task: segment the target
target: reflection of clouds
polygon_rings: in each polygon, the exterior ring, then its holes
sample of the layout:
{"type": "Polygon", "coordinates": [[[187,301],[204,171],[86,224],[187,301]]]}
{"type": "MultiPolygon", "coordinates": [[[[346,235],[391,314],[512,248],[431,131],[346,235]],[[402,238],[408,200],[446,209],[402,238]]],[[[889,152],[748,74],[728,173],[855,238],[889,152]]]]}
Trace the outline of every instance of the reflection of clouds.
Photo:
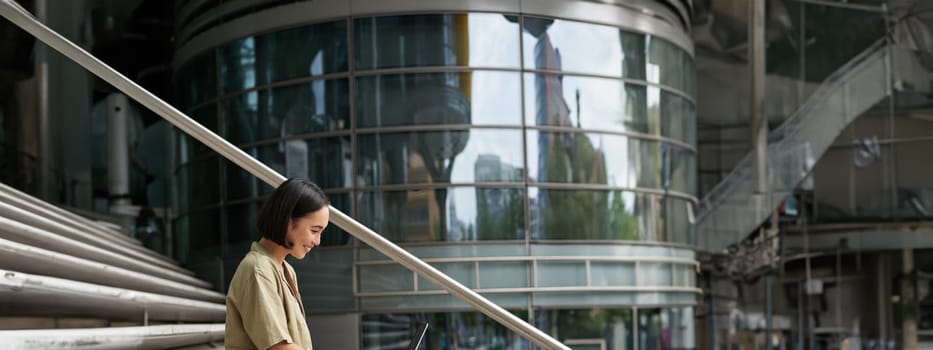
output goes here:
{"type": "MultiPolygon", "coordinates": [[[[632,121],[641,119],[641,117],[636,117],[635,113],[644,113],[644,110],[634,110],[628,107],[629,104],[636,103],[626,91],[626,82],[614,79],[570,76],[563,76],[562,87],[562,98],[568,102],[571,118],[576,122],[577,118],[582,117],[582,128],[594,129],[629,130],[628,126],[624,125],[624,121],[632,121]],[[580,93],[580,107],[582,113],[577,112],[576,93],[578,89],[580,93]]],[[[545,103],[545,101],[537,101],[534,86],[526,86],[524,96],[527,102],[533,104],[545,103]]],[[[527,123],[535,123],[535,108],[526,108],[525,116],[527,123]]],[[[657,105],[660,99],[659,90],[654,101],[648,100],[648,106],[657,105]]],[[[644,91],[644,87],[628,85],[629,90],[633,88],[637,91],[644,91]]],[[[529,72],[524,79],[533,81],[535,74],[529,72]]]]}
{"type": "MultiPolygon", "coordinates": [[[[519,67],[519,29],[517,23],[508,22],[502,14],[468,14],[469,32],[469,65],[479,67],[519,67]]],[[[490,72],[477,71],[472,74],[471,109],[473,124],[519,124],[521,115],[520,104],[520,76],[516,73],[490,72]]]]}
{"type": "Polygon", "coordinates": [[[516,125],[520,124],[521,108],[521,88],[520,75],[516,73],[475,71],[472,75],[471,115],[473,124],[500,124],[516,125]]]}
{"type": "MultiPolygon", "coordinates": [[[[622,49],[619,37],[619,29],[608,26],[557,20],[549,27],[547,32],[553,46],[561,52],[562,68],[569,71],[595,71],[604,74],[621,75],[622,69],[622,49]]],[[[525,31],[524,36],[525,63],[527,67],[534,67],[534,45],[538,40],[525,31]]]]}
{"type": "Polygon", "coordinates": [[[470,14],[468,18],[469,32],[470,66],[492,66],[517,68],[519,64],[519,41],[518,37],[519,29],[517,23],[508,22],[502,14],[470,14]]]}

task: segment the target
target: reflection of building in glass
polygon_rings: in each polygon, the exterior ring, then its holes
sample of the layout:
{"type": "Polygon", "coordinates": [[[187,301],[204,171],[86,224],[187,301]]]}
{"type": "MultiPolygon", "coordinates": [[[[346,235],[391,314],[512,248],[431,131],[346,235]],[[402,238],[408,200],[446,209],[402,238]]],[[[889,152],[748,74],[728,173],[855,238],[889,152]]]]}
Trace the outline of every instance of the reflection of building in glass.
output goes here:
{"type": "MultiPolygon", "coordinates": [[[[521,219],[523,211],[520,193],[510,189],[496,188],[476,188],[477,228],[479,239],[490,239],[486,237],[501,237],[509,239],[521,239],[523,235],[520,225],[516,225],[515,221],[521,219]]],[[[522,167],[503,163],[498,155],[488,154],[480,154],[474,165],[477,183],[493,183],[513,179],[521,178],[522,167]]]]}
{"type": "MultiPolygon", "coordinates": [[[[607,349],[694,348],[690,322],[675,324],[667,314],[692,315],[696,300],[695,261],[689,223],[670,233],[671,222],[688,222],[684,212],[665,209],[692,205],[694,192],[687,181],[667,182],[674,169],[663,166],[662,143],[692,160],[692,141],[665,125],[671,121],[692,125],[692,110],[680,107],[665,115],[648,96],[671,96],[673,106],[693,105],[683,74],[692,70],[691,45],[681,18],[661,2],[639,2],[653,17],[627,7],[587,2],[589,6],[620,15],[618,22],[595,19],[583,12],[498,14],[496,6],[479,1],[408,15],[389,15],[356,8],[340,14],[318,2],[301,1],[236,15],[258,25],[246,31],[220,22],[203,33],[179,39],[177,76],[184,97],[181,108],[213,121],[215,129],[277,170],[318,182],[338,207],[455,278],[569,344],[606,343],[607,349]],[[637,18],[672,30],[645,34],[621,18],[637,18]],[[648,48],[653,43],[665,43],[664,61],[648,48]],[[606,86],[622,92],[606,97],[606,86]],[[666,188],[681,196],[667,200],[666,188]],[[659,71],[648,79],[649,63],[659,71]]],[[[419,322],[431,322],[428,344],[431,349],[493,348],[528,349],[530,344],[413,274],[352,240],[331,227],[311,260],[296,262],[315,338],[322,348],[399,348],[419,322]]],[[[207,168],[226,185],[211,192],[188,192],[178,222],[190,265],[197,271],[217,271],[215,251],[223,252],[228,270],[238,259],[242,245],[252,239],[250,206],[257,206],[268,188],[202,149],[193,149],[179,165],[178,181],[194,185],[207,168]],[[226,233],[206,238],[193,232],[208,232],[221,226],[226,233]]],[[[205,12],[224,11],[223,7],[205,6],[205,12]]]]}
{"type": "MultiPolygon", "coordinates": [[[[309,178],[319,184],[338,208],[484,296],[573,347],[604,346],[608,349],[692,349],[692,314],[698,298],[694,241],[686,210],[696,201],[693,185],[693,157],[693,129],[692,46],[688,33],[689,13],[675,10],[687,0],[641,0],[624,4],[576,0],[423,2],[362,0],[350,2],[292,1],[176,1],[177,26],[170,42],[174,49],[157,67],[171,67],[177,108],[283,175],[309,178]]],[[[317,349],[404,349],[412,331],[422,322],[431,323],[426,349],[531,349],[531,344],[331,225],[309,258],[294,262],[317,349]]],[[[162,196],[132,195],[147,200],[161,200],[172,235],[162,235],[175,258],[223,292],[238,262],[256,237],[256,212],[271,188],[186,135],[170,135],[165,125],[144,149],[166,152],[159,173],[162,196]]],[[[78,198],[85,188],[75,184],[78,198]]]]}

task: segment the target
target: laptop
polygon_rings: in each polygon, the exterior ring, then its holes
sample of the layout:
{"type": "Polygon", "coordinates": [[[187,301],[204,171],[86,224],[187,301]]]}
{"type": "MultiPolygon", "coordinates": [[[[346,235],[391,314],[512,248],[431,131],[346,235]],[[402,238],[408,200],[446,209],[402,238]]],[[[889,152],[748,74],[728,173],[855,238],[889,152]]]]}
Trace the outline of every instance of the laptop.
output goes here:
{"type": "Polygon", "coordinates": [[[410,344],[408,350],[417,350],[421,349],[429,325],[427,321],[418,326],[410,344]]]}

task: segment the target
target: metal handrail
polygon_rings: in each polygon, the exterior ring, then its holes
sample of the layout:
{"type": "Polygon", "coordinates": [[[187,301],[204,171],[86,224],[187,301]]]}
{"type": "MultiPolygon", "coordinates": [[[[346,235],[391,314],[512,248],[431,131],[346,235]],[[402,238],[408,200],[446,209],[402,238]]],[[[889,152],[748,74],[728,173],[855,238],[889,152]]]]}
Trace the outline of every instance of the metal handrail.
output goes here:
{"type": "MultiPolygon", "coordinates": [[[[175,108],[138,85],[81,48],[49,28],[12,0],[0,0],[0,15],[62,54],[121,91],[238,166],[270,185],[275,187],[284,182],[286,178],[196,122],[175,108]]],[[[570,350],[570,348],[473,291],[348,216],[330,205],[331,222],[383,254],[407,268],[414,271],[513,331],[544,348],[570,350]]]]}

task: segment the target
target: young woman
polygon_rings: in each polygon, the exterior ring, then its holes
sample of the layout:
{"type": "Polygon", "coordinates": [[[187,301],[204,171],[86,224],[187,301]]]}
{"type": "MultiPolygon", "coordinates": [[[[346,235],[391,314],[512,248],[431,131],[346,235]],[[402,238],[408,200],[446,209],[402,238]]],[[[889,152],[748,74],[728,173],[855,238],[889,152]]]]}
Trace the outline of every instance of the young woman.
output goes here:
{"type": "Polygon", "coordinates": [[[277,350],[312,349],[311,339],[293,267],[284,261],[287,254],[301,260],[314,247],[320,244],[321,236],[329,221],[328,199],[318,186],[307,180],[292,178],[277,187],[264,204],[257,218],[257,227],[262,239],[253,243],[249,252],[240,263],[229,285],[226,301],[225,349],[273,349],[277,350]]]}

